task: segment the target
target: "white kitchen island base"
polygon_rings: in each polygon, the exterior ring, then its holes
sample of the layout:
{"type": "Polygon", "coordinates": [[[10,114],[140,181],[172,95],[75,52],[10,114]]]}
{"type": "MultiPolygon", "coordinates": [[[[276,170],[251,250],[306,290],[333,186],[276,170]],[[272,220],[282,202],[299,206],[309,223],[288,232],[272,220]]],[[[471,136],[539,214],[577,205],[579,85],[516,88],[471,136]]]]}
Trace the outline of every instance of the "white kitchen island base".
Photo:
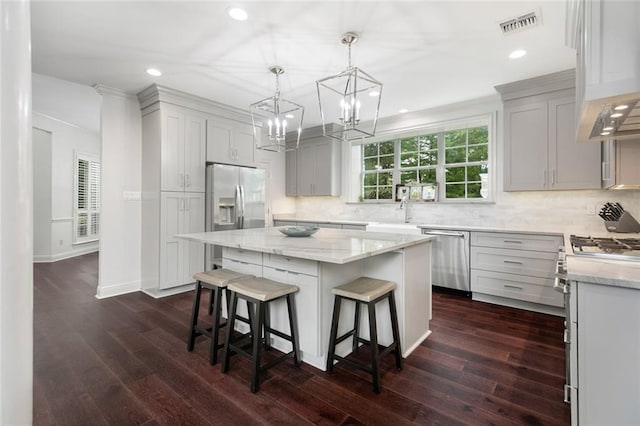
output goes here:
{"type": "MultiPolygon", "coordinates": [[[[262,242],[264,249],[257,243],[229,244],[223,249],[223,267],[299,286],[300,291],[295,295],[302,361],[325,371],[333,304],[332,288],[363,276],[393,281],[397,284],[395,294],[402,351],[405,358],[430,334],[429,323],[431,308],[431,237],[402,235],[356,231],[321,230],[312,238],[283,238],[267,230],[224,231],[205,234],[222,242],[228,241],[217,234],[240,233],[265,233],[269,242],[262,242]],[[320,254],[312,252],[312,248],[317,249],[320,254]],[[341,251],[343,255],[336,255],[335,251],[341,251]]],[[[386,346],[392,342],[388,302],[384,301],[376,305],[379,343],[386,346]]],[[[274,303],[271,309],[271,325],[289,333],[285,303],[274,303]]],[[[345,301],[342,305],[339,333],[344,333],[353,327],[354,304],[345,301]]],[[[361,337],[368,339],[368,317],[363,309],[360,324],[361,337]]],[[[343,356],[351,351],[351,340],[347,339],[336,347],[336,353],[343,356]]],[[[273,336],[273,346],[284,352],[290,351],[290,343],[273,336]]],[[[240,314],[246,314],[246,307],[239,304],[240,314]]]]}

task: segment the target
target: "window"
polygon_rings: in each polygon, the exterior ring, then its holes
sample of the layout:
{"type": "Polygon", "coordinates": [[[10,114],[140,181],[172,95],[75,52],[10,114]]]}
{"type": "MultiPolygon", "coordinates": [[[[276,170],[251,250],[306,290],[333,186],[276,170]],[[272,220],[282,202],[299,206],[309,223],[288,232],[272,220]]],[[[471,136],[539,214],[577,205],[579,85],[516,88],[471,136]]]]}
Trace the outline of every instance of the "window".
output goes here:
{"type": "Polygon", "coordinates": [[[366,144],[356,147],[360,152],[356,154],[362,161],[361,200],[394,200],[394,189],[396,184],[413,185],[432,183],[438,183],[438,199],[443,200],[452,200],[459,199],[470,200],[487,198],[489,194],[488,174],[489,170],[489,119],[483,119],[456,125],[452,124],[438,131],[430,131],[426,130],[415,135],[404,135],[380,142],[366,144]]]}
{"type": "Polygon", "coordinates": [[[75,158],[74,206],[74,243],[80,243],[99,240],[100,231],[100,162],[94,157],[86,154],[76,153],[75,158]]]}

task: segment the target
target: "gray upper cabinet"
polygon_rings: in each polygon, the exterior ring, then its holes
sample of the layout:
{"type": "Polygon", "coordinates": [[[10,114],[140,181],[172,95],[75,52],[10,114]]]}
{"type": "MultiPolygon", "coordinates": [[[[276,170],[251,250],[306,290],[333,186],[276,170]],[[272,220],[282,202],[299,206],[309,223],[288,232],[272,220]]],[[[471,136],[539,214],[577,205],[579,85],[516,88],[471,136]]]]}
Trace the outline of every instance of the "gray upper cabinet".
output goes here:
{"type": "Polygon", "coordinates": [[[602,148],[602,187],[607,189],[611,188],[615,189],[626,188],[640,188],[640,141],[635,140],[621,141],[610,140],[603,143],[602,148]]]}
{"type": "Polygon", "coordinates": [[[297,150],[295,151],[290,151],[286,152],[286,185],[285,189],[286,193],[286,196],[297,196],[297,150]]]}
{"type": "Polygon", "coordinates": [[[339,196],[341,192],[341,142],[336,140],[322,136],[322,127],[315,127],[304,131],[304,136],[297,150],[286,153],[286,196],[339,196]]]}
{"type": "Polygon", "coordinates": [[[600,172],[601,152],[600,143],[578,143],[575,134],[575,97],[573,71],[569,71],[495,87],[502,95],[504,102],[504,191],[587,189],[596,189],[601,187],[601,177],[600,172]]]}
{"type": "Polygon", "coordinates": [[[248,166],[253,166],[255,159],[254,135],[252,126],[247,124],[236,122],[232,120],[216,117],[210,117],[207,121],[207,133],[206,137],[207,145],[207,161],[212,162],[248,166]]]}

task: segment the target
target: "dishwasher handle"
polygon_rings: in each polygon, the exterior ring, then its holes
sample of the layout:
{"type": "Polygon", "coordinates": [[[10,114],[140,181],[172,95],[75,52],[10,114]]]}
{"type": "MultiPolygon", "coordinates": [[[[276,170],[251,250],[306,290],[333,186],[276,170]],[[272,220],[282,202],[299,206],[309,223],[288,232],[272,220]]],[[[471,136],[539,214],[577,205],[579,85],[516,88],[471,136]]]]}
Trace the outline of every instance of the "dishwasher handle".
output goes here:
{"type": "Polygon", "coordinates": [[[423,231],[423,235],[445,236],[457,237],[461,238],[465,238],[465,234],[461,233],[454,232],[440,231],[423,231]]]}

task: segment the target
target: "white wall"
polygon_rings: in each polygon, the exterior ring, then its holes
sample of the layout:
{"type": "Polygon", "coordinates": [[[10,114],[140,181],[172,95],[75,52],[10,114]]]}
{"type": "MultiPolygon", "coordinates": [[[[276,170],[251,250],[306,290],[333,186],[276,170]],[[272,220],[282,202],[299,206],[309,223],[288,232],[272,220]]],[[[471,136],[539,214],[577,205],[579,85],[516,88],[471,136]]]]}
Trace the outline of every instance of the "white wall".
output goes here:
{"type": "MultiPolygon", "coordinates": [[[[490,164],[490,172],[494,173],[493,202],[481,204],[463,203],[412,203],[410,207],[411,223],[420,224],[475,226],[521,229],[538,229],[542,231],[585,233],[605,232],[603,221],[596,214],[606,201],[618,201],[635,217],[640,219],[640,191],[611,191],[603,190],[503,192],[503,159],[502,104],[497,96],[388,118],[379,122],[378,133],[395,129],[410,128],[430,123],[462,118],[479,114],[490,113],[497,116],[496,139],[490,164]]],[[[302,218],[318,218],[389,222],[400,222],[404,220],[404,211],[398,209],[398,203],[377,204],[347,203],[346,197],[296,197],[296,216],[302,218]]],[[[342,194],[348,194],[348,178],[346,178],[342,194]]],[[[346,167],[343,163],[343,173],[346,177],[346,167]]]]}
{"type": "MultiPolygon", "coordinates": [[[[51,235],[47,237],[38,233],[34,235],[34,245],[40,249],[34,255],[34,261],[51,262],[99,250],[98,243],[73,244],[74,153],[78,151],[100,157],[100,136],[95,123],[99,123],[100,97],[93,88],[33,73],[33,126],[44,131],[51,133],[51,216],[51,235]],[[45,244],[48,237],[51,241],[49,251],[44,251],[45,244]],[[92,120],[88,120],[89,112],[96,115],[92,120]]],[[[34,155],[41,160],[42,152],[34,155]]],[[[36,203],[41,204],[47,201],[38,199],[36,203]]],[[[39,148],[42,144],[36,144],[35,149],[39,148]]],[[[33,196],[43,195],[40,191],[33,196]]]]}
{"type": "Polygon", "coordinates": [[[31,73],[30,29],[30,10],[28,1],[14,2],[1,1],[0,6],[0,211],[0,425],[32,425],[33,377],[33,333],[32,198],[33,188],[32,184],[31,73]]]}
{"type": "Polygon", "coordinates": [[[101,154],[102,178],[102,230],[100,242],[99,273],[98,298],[140,290],[141,286],[141,205],[140,197],[141,193],[141,113],[137,98],[121,91],[97,85],[96,90],[102,95],[101,128],[102,150],[101,154]]]}
{"type": "Polygon", "coordinates": [[[33,128],[33,226],[34,244],[33,251],[34,259],[43,258],[50,258],[52,253],[52,198],[52,133],[37,128],[33,128]]]}
{"type": "MultiPolygon", "coordinates": [[[[51,175],[51,245],[50,252],[34,257],[34,261],[48,262],[55,261],[91,252],[98,251],[98,242],[73,244],[73,229],[74,155],[76,151],[94,155],[100,157],[100,135],[94,132],[83,129],[66,122],[51,118],[34,111],[33,118],[33,126],[51,133],[51,162],[52,166],[51,175]]],[[[41,235],[33,235],[36,240],[40,239],[41,235]]],[[[37,242],[35,246],[42,246],[41,242],[37,242]]],[[[36,153],[36,157],[41,155],[36,153]]]]}

